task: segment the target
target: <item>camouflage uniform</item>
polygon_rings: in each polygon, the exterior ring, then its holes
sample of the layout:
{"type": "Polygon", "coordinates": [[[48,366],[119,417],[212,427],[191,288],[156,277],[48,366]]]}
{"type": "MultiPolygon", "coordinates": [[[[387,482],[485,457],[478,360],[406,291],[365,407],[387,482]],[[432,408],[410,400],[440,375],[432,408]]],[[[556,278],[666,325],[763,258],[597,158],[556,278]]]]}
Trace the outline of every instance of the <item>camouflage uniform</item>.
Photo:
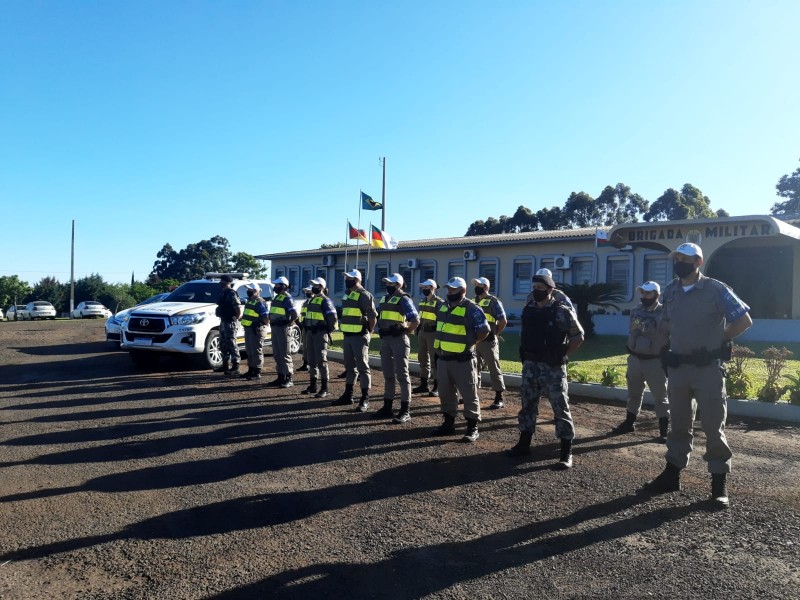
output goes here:
{"type": "Polygon", "coordinates": [[[236,338],[238,323],[235,321],[222,321],[220,324],[220,348],[222,355],[223,364],[227,364],[229,361],[235,366],[240,363],[240,354],[236,338]]]}

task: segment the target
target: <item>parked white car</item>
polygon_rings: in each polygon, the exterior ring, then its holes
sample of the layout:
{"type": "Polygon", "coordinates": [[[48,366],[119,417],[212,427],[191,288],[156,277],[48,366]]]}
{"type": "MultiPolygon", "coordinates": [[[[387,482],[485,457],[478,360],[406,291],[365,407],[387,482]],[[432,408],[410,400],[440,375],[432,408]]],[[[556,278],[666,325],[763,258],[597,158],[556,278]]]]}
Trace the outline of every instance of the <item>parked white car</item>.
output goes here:
{"type": "Polygon", "coordinates": [[[56,309],[51,303],[44,301],[35,301],[27,304],[25,308],[26,318],[30,320],[41,319],[49,319],[54,320],[56,317],[56,309]]]}
{"type": "Polygon", "coordinates": [[[136,306],[120,311],[109,317],[105,324],[106,340],[108,342],[116,347],[120,346],[122,326],[129,316],[132,311],[142,306],[164,300],[170,293],[160,293],[145,300],[136,306]]]}
{"type": "Polygon", "coordinates": [[[24,320],[28,319],[27,315],[26,306],[22,305],[10,305],[7,310],[6,315],[7,320],[11,321],[24,320]]]}
{"type": "Polygon", "coordinates": [[[5,316],[4,318],[4,314],[1,308],[0,310],[0,321],[4,320],[5,316]]]}
{"type": "Polygon", "coordinates": [[[112,312],[101,303],[96,301],[85,301],[78,304],[78,306],[71,312],[71,318],[111,318],[112,312]]]}

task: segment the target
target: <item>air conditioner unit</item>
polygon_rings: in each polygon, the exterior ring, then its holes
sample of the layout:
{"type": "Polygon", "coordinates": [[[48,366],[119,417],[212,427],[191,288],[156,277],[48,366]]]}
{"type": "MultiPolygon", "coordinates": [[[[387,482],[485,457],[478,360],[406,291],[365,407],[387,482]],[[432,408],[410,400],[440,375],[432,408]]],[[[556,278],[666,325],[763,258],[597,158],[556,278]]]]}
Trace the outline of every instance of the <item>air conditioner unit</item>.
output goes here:
{"type": "Polygon", "coordinates": [[[335,255],[324,255],[322,261],[322,265],[327,267],[331,267],[335,265],[336,261],[336,259],[335,255]]]}
{"type": "Polygon", "coordinates": [[[473,261],[477,259],[477,254],[475,250],[464,250],[463,255],[464,260],[471,261],[473,261]]]}
{"type": "Polygon", "coordinates": [[[406,265],[405,265],[407,269],[417,269],[419,266],[418,259],[413,258],[407,260],[406,265]]]}
{"type": "Polygon", "coordinates": [[[570,269],[570,258],[567,256],[560,256],[555,258],[554,265],[555,269],[570,269]]]}

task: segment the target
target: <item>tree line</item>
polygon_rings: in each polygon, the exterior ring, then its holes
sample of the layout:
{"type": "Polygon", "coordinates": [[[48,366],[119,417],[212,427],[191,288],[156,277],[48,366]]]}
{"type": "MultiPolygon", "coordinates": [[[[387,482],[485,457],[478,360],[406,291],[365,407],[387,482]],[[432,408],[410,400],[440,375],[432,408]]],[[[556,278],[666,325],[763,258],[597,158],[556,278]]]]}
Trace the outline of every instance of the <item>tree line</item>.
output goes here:
{"type": "MultiPolygon", "coordinates": [[[[267,271],[262,262],[245,252],[232,253],[227,239],[216,235],[210,240],[203,240],[178,251],[174,250],[170,244],[166,243],[158,253],[151,272],[145,281],[136,281],[132,275],[130,284],[106,282],[100,274],[92,274],[75,281],[75,306],[83,301],[99,301],[114,312],[131,307],[156,294],[169,291],[186,281],[202,278],[207,272],[246,272],[256,278],[266,278],[267,271]]],[[[46,301],[52,303],[58,314],[69,312],[70,282],[60,282],[56,277],[46,276],[33,286],[16,275],[0,276],[0,307],[5,308],[12,304],[26,304],[32,301],[46,301]]]]}

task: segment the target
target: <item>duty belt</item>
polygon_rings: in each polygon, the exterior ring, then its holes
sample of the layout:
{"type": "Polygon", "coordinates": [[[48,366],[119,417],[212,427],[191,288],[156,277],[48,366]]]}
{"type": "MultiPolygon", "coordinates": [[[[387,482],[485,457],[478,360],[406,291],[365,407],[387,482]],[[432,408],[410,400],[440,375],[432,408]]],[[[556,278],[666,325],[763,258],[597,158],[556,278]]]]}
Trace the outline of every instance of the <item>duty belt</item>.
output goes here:
{"type": "Polygon", "coordinates": [[[632,351],[630,348],[626,348],[629,354],[633,356],[642,360],[647,360],[656,359],[660,358],[660,355],[643,354],[632,351]]]}
{"type": "Polygon", "coordinates": [[[448,355],[440,354],[436,355],[438,359],[446,362],[451,361],[462,362],[466,362],[471,360],[475,358],[475,354],[472,352],[468,352],[460,354],[452,354],[448,355]]]}
{"type": "Polygon", "coordinates": [[[271,321],[271,326],[276,327],[285,327],[288,323],[288,321],[271,321]]]}
{"type": "Polygon", "coordinates": [[[682,365],[690,365],[698,367],[705,367],[722,358],[722,351],[719,349],[712,350],[702,349],[697,349],[687,354],[678,354],[668,349],[662,357],[662,361],[665,366],[672,368],[676,368],[682,365]]]}

